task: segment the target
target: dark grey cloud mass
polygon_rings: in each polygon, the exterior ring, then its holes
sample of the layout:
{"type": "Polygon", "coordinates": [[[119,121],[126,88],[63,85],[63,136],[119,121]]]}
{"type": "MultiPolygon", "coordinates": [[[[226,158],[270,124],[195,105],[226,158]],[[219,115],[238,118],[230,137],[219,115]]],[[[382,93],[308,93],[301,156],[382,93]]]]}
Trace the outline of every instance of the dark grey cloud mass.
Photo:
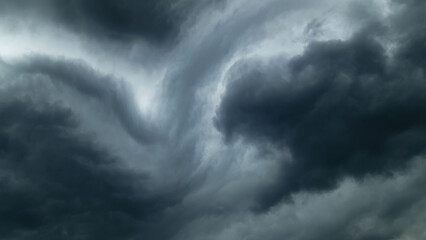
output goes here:
{"type": "Polygon", "coordinates": [[[138,113],[137,108],[132,99],[132,94],[126,86],[121,82],[113,79],[113,77],[100,74],[83,63],[75,60],[53,59],[41,56],[34,56],[19,64],[13,70],[20,74],[36,75],[40,74],[52,79],[57,83],[61,83],[67,87],[88,98],[93,99],[98,102],[106,108],[111,110],[118,119],[124,130],[138,141],[145,143],[153,141],[157,138],[154,124],[144,120],[142,115],[138,113]]]}
{"type": "Polygon", "coordinates": [[[30,1],[20,0],[16,1],[2,0],[0,2],[1,12],[6,15],[11,15],[18,21],[22,19],[32,18],[43,21],[46,24],[58,24],[75,32],[98,38],[103,38],[122,41],[138,38],[143,38],[154,43],[164,43],[176,37],[179,32],[180,25],[189,14],[189,9],[193,7],[195,1],[175,0],[147,0],[143,1],[129,0],[120,1],[110,0],[101,1],[97,0],[68,0],[64,1],[52,0],[42,0],[30,1]]]}
{"type": "Polygon", "coordinates": [[[74,133],[76,124],[71,112],[54,105],[39,106],[33,103],[17,100],[2,101],[0,109],[1,118],[0,143],[1,168],[0,181],[1,190],[0,211],[0,233],[3,239],[114,239],[125,238],[130,239],[138,234],[151,235],[153,228],[146,227],[155,224],[162,210],[176,201],[173,196],[159,196],[144,190],[144,175],[133,173],[117,167],[116,160],[107,152],[94,144],[90,137],[74,133]]]}
{"type": "Polygon", "coordinates": [[[217,122],[219,128],[230,138],[237,133],[258,141],[269,140],[282,147],[287,144],[293,156],[293,161],[283,164],[283,179],[267,193],[261,204],[268,206],[295,192],[303,190],[320,190],[333,188],[343,176],[363,177],[370,174],[389,174],[392,170],[403,168],[410,158],[424,153],[426,144],[426,112],[423,104],[426,100],[425,90],[424,65],[417,58],[426,54],[418,45],[417,41],[422,42],[419,38],[399,46],[391,60],[385,54],[385,50],[375,38],[364,31],[346,41],[338,41],[314,42],[309,45],[303,55],[291,59],[286,70],[276,63],[271,67],[262,68],[252,64],[242,67],[243,75],[230,83],[219,110],[217,122]],[[283,71],[289,71],[285,77],[283,71]]]}
{"type": "Polygon", "coordinates": [[[209,240],[260,239],[317,240],[321,239],[376,240],[406,240],[426,238],[426,196],[424,189],[426,182],[426,29],[422,21],[426,6],[425,1],[369,0],[361,2],[350,0],[257,1],[253,0],[206,1],[182,0],[139,1],[55,0],[25,1],[0,0],[0,167],[0,239],[128,240],[139,239],[209,240]]]}

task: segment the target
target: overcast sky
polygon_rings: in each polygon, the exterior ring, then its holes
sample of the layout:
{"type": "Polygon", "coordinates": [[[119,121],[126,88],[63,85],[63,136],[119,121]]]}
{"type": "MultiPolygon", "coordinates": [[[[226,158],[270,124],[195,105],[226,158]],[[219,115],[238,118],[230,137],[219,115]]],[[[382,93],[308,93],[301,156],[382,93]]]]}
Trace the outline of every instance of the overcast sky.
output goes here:
{"type": "Polygon", "coordinates": [[[0,240],[141,240],[426,240],[426,90],[426,1],[419,0],[71,0],[0,0],[0,240]]]}

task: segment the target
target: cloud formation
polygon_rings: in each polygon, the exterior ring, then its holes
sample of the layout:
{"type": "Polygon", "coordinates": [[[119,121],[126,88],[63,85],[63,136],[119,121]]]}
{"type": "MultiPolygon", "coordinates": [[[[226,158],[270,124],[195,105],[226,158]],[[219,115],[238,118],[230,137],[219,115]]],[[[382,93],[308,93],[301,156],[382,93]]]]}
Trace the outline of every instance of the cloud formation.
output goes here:
{"type": "Polygon", "coordinates": [[[0,236],[7,240],[23,239],[112,240],[153,239],[222,239],[284,239],[301,240],[334,239],[364,240],[373,239],[422,239],[426,237],[424,218],[426,198],[422,187],[425,183],[426,110],[426,54],[423,16],[426,6],[422,1],[370,0],[361,2],[350,0],[295,1],[289,0],[153,1],[40,0],[36,1],[0,1],[0,83],[0,236]]]}
{"type": "Polygon", "coordinates": [[[94,144],[90,137],[74,133],[75,122],[70,112],[54,105],[39,106],[33,103],[16,100],[2,103],[1,108],[1,169],[1,225],[0,232],[4,239],[28,239],[41,238],[70,239],[94,239],[99,238],[108,239],[129,238],[141,233],[141,227],[151,222],[165,208],[174,202],[173,197],[156,195],[143,189],[145,175],[120,169],[113,156],[94,144]]]}
{"type": "Polygon", "coordinates": [[[289,147],[293,157],[292,161],[283,165],[283,179],[272,191],[271,199],[265,199],[265,204],[278,201],[282,197],[289,196],[292,192],[329,189],[335,186],[341,178],[346,176],[363,177],[370,174],[389,174],[392,170],[403,168],[410,158],[424,153],[426,144],[425,132],[426,114],[422,103],[426,101],[423,72],[425,67],[410,54],[420,51],[415,42],[402,45],[391,59],[385,55],[385,50],[375,38],[364,31],[346,41],[337,41],[315,42],[309,45],[303,55],[295,57],[288,62],[288,70],[276,63],[271,67],[267,66],[265,70],[253,64],[241,68],[242,76],[230,83],[219,110],[217,122],[219,128],[230,138],[234,134],[240,134],[259,141],[268,140],[278,145],[289,147]]]}
{"type": "Polygon", "coordinates": [[[180,25],[188,15],[195,2],[191,0],[170,1],[168,0],[154,1],[150,0],[146,1],[136,1],[132,0],[118,1],[111,0],[105,1],[91,0],[87,1],[77,0],[58,1],[56,0],[16,1],[1,0],[0,4],[3,14],[19,21],[23,15],[29,14],[28,18],[33,18],[48,24],[57,24],[74,32],[85,34],[91,37],[124,40],[143,38],[154,43],[160,43],[165,42],[177,36],[179,32],[180,25]]]}

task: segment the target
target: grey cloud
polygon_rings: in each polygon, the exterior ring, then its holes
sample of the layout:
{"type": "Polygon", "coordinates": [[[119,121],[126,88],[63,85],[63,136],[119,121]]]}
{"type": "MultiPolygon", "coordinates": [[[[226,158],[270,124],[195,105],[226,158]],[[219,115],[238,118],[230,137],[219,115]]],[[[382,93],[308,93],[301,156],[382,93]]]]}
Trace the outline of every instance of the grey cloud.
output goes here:
{"type": "Polygon", "coordinates": [[[61,83],[74,90],[83,97],[95,99],[108,110],[112,110],[115,116],[119,121],[127,133],[141,143],[149,143],[158,139],[159,135],[155,125],[144,119],[142,115],[138,112],[136,104],[133,98],[133,94],[123,82],[110,76],[103,75],[90,68],[82,62],[77,60],[68,60],[57,58],[58,59],[40,56],[33,56],[13,67],[17,75],[25,75],[32,76],[43,75],[50,79],[57,84],[61,83]]]}
{"type": "Polygon", "coordinates": [[[0,162],[1,166],[0,177],[1,193],[0,206],[0,231],[3,239],[117,239],[121,238],[132,239],[135,235],[159,236],[155,229],[156,219],[165,208],[176,203],[174,196],[160,195],[143,189],[147,177],[140,173],[134,173],[121,167],[119,162],[105,150],[94,144],[89,136],[75,134],[76,122],[71,112],[56,105],[38,105],[31,102],[10,99],[6,101],[2,100],[0,108],[1,121],[0,138],[0,162]]]}
{"type": "MultiPolygon", "coordinates": [[[[308,0],[298,2],[288,1],[289,2],[271,1],[266,1],[264,4],[256,3],[246,9],[235,9],[236,14],[225,15],[223,21],[210,22],[208,17],[199,19],[203,22],[214,25],[202,39],[195,39],[190,38],[171,55],[176,63],[167,74],[164,87],[165,111],[170,112],[171,119],[177,126],[177,134],[181,134],[198,122],[200,113],[204,109],[198,104],[203,103],[197,97],[198,91],[210,83],[218,80],[220,70],[241,46],[248,45],[259,38],[263,38],[259,34],[266,23],[280,17],[285,17],[286,13],[301,11],[305,5],[314,4],[312,1],[308,0]]],[[[226,2],[225,6],[232,5],[232,2],[226,2]]]]}
{"type": "MultiPolygon", "coordinates": [[[[197,185],[192,183],[190,172],[197,166],[194,160],[195,150],[197,146],[192,138],[189,142],[169,137],[170,126],[160,125],[161,119],[154,122],[146,116],[140,113],[135,101],[132,90],[122,80],[99,73],[82,61],[59,58],[55,58],[39,56],[30,56],[25,60],[4,64],[7,74],[3,87],[8,91],[16,93],[17,99],[32,99],[38,102],[60,103],[70,109],[84,128],[79,127],[78,131],[92,131],[96,141],[105,144],[116,152],[126,149],[120,156],[126,164],[133,166],[148,164],[147,169],[155,168],[151,174],[156,175],[158,187],[162,188],[167,185],[168,190],[162,189],[158,190],[174,192],[179,195],[197,185]],[[160,177],[167,174],[168,178],[160,177]],[[178,172],[175,165],[179,165],[178,172]]],[[[137,169],[144,169],[143,165],[137,169]]]]}
{"type": "Polygon", "coordinates": [[[389,59],[380,43],[376,40],[379,36],[371,33],[371,29],[356,35],[347,41],[312,42],[303,54],[290,60],[287,70],[276,66],[262,68],[253,64],[238,68],[242,75],[230,83],[217,114],[216,124],[229,140],[236,135],[241,135],[256,142],[269,141],[280,147],[288,146],[293,156],[293,161],[283,163],[282,178],[259,199],[260,208],[267,208],[275,204],[283,198],[300,191],[315,191],[331,189],[346,175],[361,178],[371,174],[388,174],[396,169],[404,169],[409,159],[425,152],[426,140],[426,118],[425,105],[426,99],[424,79],[424,58],[423,49],[417,45],[424,38],[412,34],[409,41],[400,45],[393,58],[389,59]]]}
{"type": "Polygon", "coordinates": [[[196,187],[202,182],[202,178],[187,176],[195,166],[191,165],[195,146],[173,146],[165,138],[157,138],[159,133],[151,123],[144,120],[137,112],[131,93],[120,80],[99,74],[81,61],[35,56],[31,56],[26,61],[2,62],[2,78],[0,104],[1,140],[0,140],[2,168],[0,172],[3,190],[0,194],[4,202],[0,201],[2,216],[1,232],[10,239],[52,238],[57,239],[132,239],[143,236],[153,239],[168,239],[185,221],[180,204],[185,195],[196,187]],[[133,153],[118,154],[115,148],[123,145],[107,145],[110,136],[95,129],[84,130],[81,126],[89,118],[100,118],[111,128],[125,134],[114,135],[118,142],[129,143],[129,138],[135,138],[137,145],[127,146],[133,153]],[[154,162],[160,170],[129,169],[129,158],[139,161],[132,165],[154,162]],[[93,108],[90,113],[83,112],[83,107],[70,102],[79,97],[83,103],[93,108]],[[110,118],[118,120],[118,128],[110,118]],[[150,152],[141,154],[137,148],[150,152]],[[101,112],[111,112],[106,115],[101,112]],[[179,163],[179,169],[174,168],[179,163]]]}
{"type": "Polygon", "coordinates": [[[259,213],[241,212],[230,214],[211,215],[207,217],[200,217],[192,222],[178,234],[176,239],[199,239],[200,235],[207,239],[219,239],[223,240],[242,239],[252,240],[257,239],[275,240],[282,239],[302,240],[339,239],[357,240],[378,239],[421,239],[426,233],[424,229],[424,222],[420,220],[425,216],[424,212],[426,200],[422,187],[425,183],[425,169],[424,158],[409,166],[409,170],[401,174],[396,174],[394,178],[376,177],[369,177],[360,182],[347,179],[341,183],[337,188],[331,191],[322,193],[301,193],[295,194],[293,203],[282,203],[276,206],[270,212],[259,213]]]}
{"type": "MultiPolygon", "coordinates": [[[[390,10],[400,12],[385,19],[370,1],[282,1],[219,1],[222,5],[193,0],[163,1],[120,1],[74,0],[0,1],[0,18],[6,25],[16,20],[27,26],[48,25],[47,30],[60,29],[83,41],[82,59],[69,59],[35,54],[0,62],[0,235],[7,240],[24,239],[68,239],[73,240],[106,239],[291,239],[295,240],[344,239],[352,240],[422,238],[425,198],[422,188],[425,182],[423,157],[416,166],[413,159],[425,153],[426,137],[425,37],[421,22],[424,5],[421,1],[394,1],[399,7],[390,10]],[[95,65],[105,61],[100,58],[119,52],[121,71],[131,70],[123,76],[141,73],[141,78],[152,74],[162,79],[142,79],[156,82],[159,91],[153,112],[140,113],[133,94],[140,94],[124,83],[124,79],[103,74],[85,62],[84,57],[95,65]],[[291,58],[276,55],[274,47],[276,36],[283,39],[295,32],[291,23],[303,28],[286,41],[288,47],[299,46],[313,39],[334,39],[346,34],[333,33],[333,26],[346,33],[365,25],[360,31],[347,40],[312,41],[301,55],[291,58]],[[241,59],[226,76],[229,80],[220,103],[216,102],[225,68],[237,59],[241,59]],[[106,54],[100,54],[98,46],[114,46],[117,51],[105,49],[106,54]],[[291,44],[292,39],[302,44],[291,44]],[[212,90],[215,97],[207,96],[212,90]]],[[[297,52],[292,49],[278,49],[286,54],[297,52]]]]}
{"type": "Polygon", "coordinates": [[[23,15],[29,15],[33,19],[38,19],[50,24],[59,24],[73,32],[80,33],[93,37],[104,39],[119,40],[130,40],[139,38],[143,38],[155,44],[174,41],[179,32],[181,24],[189,14],[189,9],[191,9],[196,2],[191,0],[189,1],[151,0],[143,1],[127,0],[121,1],[109,0],[105,1],[91,0],[68,0],[64,1],[50,0],[24,1],[21,0],[15,1],[2,0],[0,3],[1,11],[6,15],[17,15],[18,22],[23,15]]]}

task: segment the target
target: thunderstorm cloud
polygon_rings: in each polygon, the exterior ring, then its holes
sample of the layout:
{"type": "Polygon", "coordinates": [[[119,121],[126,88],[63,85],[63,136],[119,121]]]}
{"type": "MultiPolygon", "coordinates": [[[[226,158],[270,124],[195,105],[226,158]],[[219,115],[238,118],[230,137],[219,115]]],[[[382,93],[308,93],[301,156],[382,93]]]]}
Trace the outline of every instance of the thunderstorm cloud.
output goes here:
{"type": "Polygon", "coordinates": [[[283,240],[414,240],[426,238],[426,27],[424,21],[426,2],[419,0],[216,0],[103,0],[0,0],[0,239],[9,240],[53,239],[58,240],[134,240],[139,239],[162,240],[283,240]]]}

